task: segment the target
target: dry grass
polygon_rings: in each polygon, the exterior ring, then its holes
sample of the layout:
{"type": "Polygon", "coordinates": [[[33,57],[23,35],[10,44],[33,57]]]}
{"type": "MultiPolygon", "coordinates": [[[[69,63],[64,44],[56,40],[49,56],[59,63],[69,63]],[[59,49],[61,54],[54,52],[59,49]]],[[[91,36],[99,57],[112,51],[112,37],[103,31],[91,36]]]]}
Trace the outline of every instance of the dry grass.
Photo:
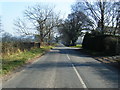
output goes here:
{"type": "Polygon", "coordinates": [[[17,53],[10,55],[9,55],[2,57],[2,72],[1,70],[2,73],[0,74],[4,75],[10,72],[18,67],[23,65],[28,61],[33,58],[44,53],[45,51],[50,49],[51,48],[53,47],[51,46],[44,46],[41,48],[32,48],[30,51],[26,51],[17,53]]]}

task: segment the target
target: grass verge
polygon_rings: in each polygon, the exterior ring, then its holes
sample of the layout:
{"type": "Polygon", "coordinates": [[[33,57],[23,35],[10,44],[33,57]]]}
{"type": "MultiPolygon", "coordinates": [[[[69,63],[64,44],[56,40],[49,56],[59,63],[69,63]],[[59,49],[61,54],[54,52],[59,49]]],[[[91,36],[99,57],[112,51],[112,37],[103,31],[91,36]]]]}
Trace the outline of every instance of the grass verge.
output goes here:
{"type": "Polygon", "coordinates": [[[39,56],[43,54],[43,52],[44,54],[46,50],[47,51],[53,47],[51,46],[43,46],[40,48],[33,48],[29,51],[22,52],[15,54],[7,56],[2,58],[2,71],[0,71],[1,72],[3,72],[0,74],[4,75],[9,73],[14,70],[18,67],[22,66],[23,65],[28,61],[36,57],[37,56],[39,56]]]}
{"type": "Polygon", "coordinates": [[[77,48],[81,48],[83,46],[80,44],[75,45],[77,46],[69,46],[72,47],[77,48]]]}

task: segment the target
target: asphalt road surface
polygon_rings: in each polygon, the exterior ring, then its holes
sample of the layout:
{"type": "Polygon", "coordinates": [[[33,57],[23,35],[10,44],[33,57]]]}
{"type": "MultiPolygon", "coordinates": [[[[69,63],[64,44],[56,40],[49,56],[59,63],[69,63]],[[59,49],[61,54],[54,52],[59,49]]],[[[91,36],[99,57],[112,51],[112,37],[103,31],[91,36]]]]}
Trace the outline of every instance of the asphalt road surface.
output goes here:
{"type": "Polygon", "coordinates": [[[118,88],[119,86],[119,75],[118,71],[113,68],[103,64],[96,60],[92,58],[87,55],[81,53],[75,50],[75,48],[71,48],[62,46],[58,46],[48,52],[48,53],[37,60],[32,64],[27,67],[16,75],[15,75],[9,80],[3,83],[3,88],[118,88]]]}

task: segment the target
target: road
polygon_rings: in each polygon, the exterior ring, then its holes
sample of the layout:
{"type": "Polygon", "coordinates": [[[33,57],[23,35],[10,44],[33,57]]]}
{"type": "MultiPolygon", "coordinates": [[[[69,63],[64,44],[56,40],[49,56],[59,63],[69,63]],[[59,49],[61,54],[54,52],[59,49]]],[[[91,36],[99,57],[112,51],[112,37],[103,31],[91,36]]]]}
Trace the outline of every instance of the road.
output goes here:
{"type": "Polygon", "coordinates": [[[51,50],[46,54],[37,60],[32,64],[28,66],[23,70],[16,75],[15,75],[9,80],[3,83],[3,88],[118,88],[118,83],[119,79],[118,77],[119,75],[117,70],[101,63],[98,61],[92,58],[87,55],[81,53],[75,50],[75,48],[66,47],[62,46],[58,46],[51,50]]]}

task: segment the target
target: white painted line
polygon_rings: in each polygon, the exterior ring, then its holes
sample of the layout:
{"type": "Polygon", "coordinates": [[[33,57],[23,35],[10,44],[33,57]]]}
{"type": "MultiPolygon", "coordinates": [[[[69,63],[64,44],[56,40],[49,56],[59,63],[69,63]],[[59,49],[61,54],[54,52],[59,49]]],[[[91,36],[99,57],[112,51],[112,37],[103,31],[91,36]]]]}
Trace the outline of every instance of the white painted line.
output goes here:
{"type": "Polygon", "coordinates": [[[69,59],[70,61],[70,58],[67,53],[68,60],[69,59]]]}
{"type": "MultiPolygon", "coordinates": [[[[84,89],[85,87],[87,90],[87,87],[82,78],[75,67],[73,63],[72,66],[78,77],[80,82],[81,82],[81,83],[84,89]]],[[[70,61],[70,58],[67,53],[68,60],[69,59],[70,61]]]]}
{"type": "Polygon", "coordinates": [[[81,83],[83,87],[83,88],[87,88],[87,87],[84,82],[77,70],[74,66],[72,63],[72,65],[73,67],[81,83]]]}

